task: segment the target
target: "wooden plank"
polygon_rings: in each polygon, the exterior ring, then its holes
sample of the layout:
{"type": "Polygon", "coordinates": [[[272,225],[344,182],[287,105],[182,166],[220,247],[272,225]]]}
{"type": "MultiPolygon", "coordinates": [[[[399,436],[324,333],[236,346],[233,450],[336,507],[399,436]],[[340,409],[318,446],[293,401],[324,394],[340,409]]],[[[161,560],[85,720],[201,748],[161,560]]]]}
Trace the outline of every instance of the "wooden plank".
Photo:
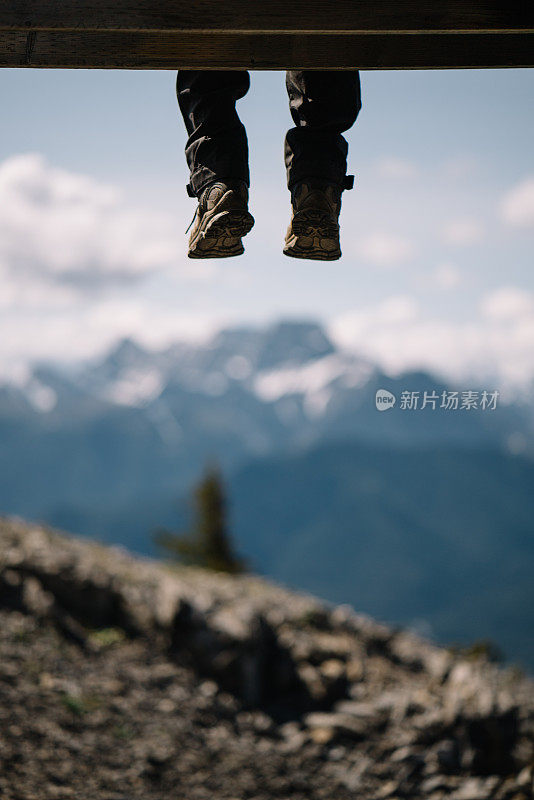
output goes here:
{"type": "Polygon", "coordinates": [[[73,30],[160,31],[279,32],[341,32],[370,33],[383,32],[511,32],[534,31],[534,3],[530,0],[377,0],[290,0],[166,0],[0,0],[0,30],[73,30]]]}
{"type": "Polygon", "coordinates": [[[281,34],[276,35],[143,33],[91,32],[0,32],[0,67],[59,67],[90,68],[169,69],[185,68],[198,69],[315,69],[405,69],[523,67],[534,66],[534,36],[526,34],[502,34],[498,36],[480,34],[444,35],[360,35],[326,34],[321,36],[281,34]]]}

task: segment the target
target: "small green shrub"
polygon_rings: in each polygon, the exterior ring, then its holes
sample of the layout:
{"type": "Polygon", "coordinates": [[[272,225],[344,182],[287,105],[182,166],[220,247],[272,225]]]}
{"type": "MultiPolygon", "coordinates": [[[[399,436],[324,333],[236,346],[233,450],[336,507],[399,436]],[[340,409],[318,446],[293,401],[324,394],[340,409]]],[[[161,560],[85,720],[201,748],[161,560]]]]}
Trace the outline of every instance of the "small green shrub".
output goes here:
{"type": "Polygon", "coordinates": [[[452,645],[447,649],[454,655],[473,661],[485,660],[491,663],[501,663],[505,660],[503,654],[499,647],[490,639],[475,640],[473,643],[466,645],[452,645]]]}
{"type": "Polygon", "coordinates": [[[126,636],[125,632],[119,628],[111,627],[91,631],[88,638],[94,644],[101,648],[106,648],[121,643],[125,640],[126,636]]]}

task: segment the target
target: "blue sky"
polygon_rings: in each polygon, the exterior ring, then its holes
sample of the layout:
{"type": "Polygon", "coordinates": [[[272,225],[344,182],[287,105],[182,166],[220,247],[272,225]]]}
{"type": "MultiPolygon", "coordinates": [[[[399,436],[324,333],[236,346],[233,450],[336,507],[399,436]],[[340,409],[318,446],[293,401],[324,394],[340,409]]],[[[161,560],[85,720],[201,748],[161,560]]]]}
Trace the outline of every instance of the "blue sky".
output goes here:
{"type": "Polygon", "coordinates": [[[236,322],[261,323],[283,317],[323,319],[340,342],[381,361],[391,371],[419,365],[457,376],[491,376],[507,385],[528,386],[534,377],[534,168],[531,144],[534,132],[534,70],[391,71],[361,73],[363,109],[349,134],[349,171],[356,174],[356,189],[343,195],[341,261],[332,264],[289,259],[280,254],[290,212],[282,154],[284,132],[291,123],[282,73],[253,73],[251,89],[237,107],[248,132],[251,157],[251,209],[257,224],[245,241],[246,255],[236,259],[202,262],[187,260],[185,230],[196,207],[183,188],[188,179],[183,151],[185,136],[175,98],[173,72],[1,70],[0,81],[3,111],[0,129],[0,374],[16,374],[30,358],[70,359],[94,354],[119,336],[132,335],[153,346],[236,322]]]}

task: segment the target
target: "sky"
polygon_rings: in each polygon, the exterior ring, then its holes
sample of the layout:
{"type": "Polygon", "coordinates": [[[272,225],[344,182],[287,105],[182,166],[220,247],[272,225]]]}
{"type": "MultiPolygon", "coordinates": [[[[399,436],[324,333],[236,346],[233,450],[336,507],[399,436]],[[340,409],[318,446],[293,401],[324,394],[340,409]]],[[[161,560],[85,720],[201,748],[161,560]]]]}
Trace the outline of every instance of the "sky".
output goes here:
{"type": "Polygon", "coordinates": [[[355,190],[344,192],[341,218],[343,259],[330,263],[289,259],[281,251],[291,212],[283,162],[283,138],[291,123],[283,72],[253,72],[249,94],[237,104],[249,138],[251,178],[250,208],[257,222],[238,259],[188,260],[186,231],[196,205],[186,194],[185,134],[175,98],[175,73],[170,71],[16,70],[0,70],[2,117],[0,128],[0,379],[21,380],[34,359],[71,361],[101,353],[119,337],[130,336],[151,347],[161,347],[176,339],[204,337],[221,326],[268,323],[281,319],[317,319],[340,344],[375,360],[392,373],[422,366],[456,379],[492,380],[520,391],[534,387],[534,70],[362,71],[362,111],[346,137],[349,143],[349,172],[356,175],[355,190]]]}

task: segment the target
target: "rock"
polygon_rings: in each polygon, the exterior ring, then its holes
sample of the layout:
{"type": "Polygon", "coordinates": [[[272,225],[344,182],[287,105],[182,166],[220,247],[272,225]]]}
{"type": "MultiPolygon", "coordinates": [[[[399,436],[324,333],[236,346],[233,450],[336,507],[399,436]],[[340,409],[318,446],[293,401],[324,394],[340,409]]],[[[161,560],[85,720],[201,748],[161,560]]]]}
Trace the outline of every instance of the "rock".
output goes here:
{"type": "Polygon", "coordinates": [[[390,780],[385,783],[376,793],[376,798],[380,800],[392,797],[396,794],[400,787],[399,781],[394,780],[390,780]]]}
{"type": "Polygon", "coordinates": [[[531,788],[534,780],[534,769],[532,766],[528,765],[521,770],[517,776],[516,781],[517,786],[527,788],[531,788]]]}
{"type": "Polygon", "coordinates": [[[534,693],[531,681],[485,662],[469,662],[404,631],[393,630],[347,608],[335,608],[251,576],[227,576],[190,568],[175,569],[22,522],[0,520],[0,796],[8,800],[66,796],[113,800],[150,800],[185,795],[190,800],[285,797],[299,800],[377,800],[381,797],[421,800],[530,800],[534,757],[534,693]]]}
{"type": "Polygon", "coordinates": [[[458,741],[454,739],[446,739],[438,743],[435,751],[437,760],[440,770],[449,774],[456,774],[461,768],[460,748],[458,741]]]}
{"type": "Polygon", "coordinates": [[[45,617],[50,615],[53,611],[55,602],[52,594],[44,590],[39,580],[33,577],[29,577],[23,580],[23,601],[25,609],[37,617],[45,617]]]}
{"type": "Polygon", "coordinates": [[[420,791],[424,798],[438,791],[448,791],[450,787],[445,776],[438,774],[423,780],[420,786],[420,791]]]}
{"type": "Polygon", "coordinates": [[[23,579],[21,575],[16,571],[12,569],[6,569],[0,573],[0,607],[21,611],[25,610],[23,579]]]}
{"type": "Polygon", "coordinates": [[[464,726],[468,740],[473,751],[472,759],[468,767],[478,774],[488,774],[506,775],[513,771],[515,767],[513,752],[518,737],[519,729],[518,708],[511,708],[501,712],[497,710],[485,716],[481,714],[468,718],[460,724],[464,726]]]}
{"type": "Polygon", "coordinates": [[[338,659],[327,659],[321,663],[319,669],[322,676],[327,680],[333,682],[346,679],[345,666],[344,662],[338,659]]]}
{"type": "Polygon", "coordinates": [[[499,781],[498,777],[478,778],[474,777],[466,780],[460,788],[450,795],[451,800],[491,800],[499,781]]]}
{"type": "Polygon", "coordinates": [[[295,703],[308,704],[308,689],[299,676],[291,655],[281,644],[276,633],[263,616],[250,608],[243,609],[241,615],[234,618],[228,613],[220,613],[206,617],[186,601],[182,601],[172,623],[171,652],[182,657],[201,674],[215,678],[221,687],[236,694],[249,706],[268,704],[275,698],[294,695],[295,703]]]}
{"type": "Polygon", "coordinates": [[[283,752],[288,753],[297,752],[302,749],[308,738],[306,732],[303,731],[298,723],[294,722],[289,722],[280,726],[278,732],[283,741],[282,748],[283,752]]]}
{"type": "MultiPolygon", "coordinates": [[[[348,768],[339,767],[336,774],[343,785],[352,792],[362,789],[366,781],[366,776],[373,764],[372,759],[364,755],[360,757],[356,763],[348,768]]],[[[334,748],[337,750],[342,748],[334,748]]]]}
{"type": "Polygon", "coordinates": [[[392,752],[390,758],[393,763],[423,763],[424,760],[419,751],[412,746],[406,746],[406,745],[397,749],[392,752]]]}
{"type": "Polygon", "coordinates": [[[324,745],[328,744],[334,740],[338,731],[332,727],[322,726],[311,727],[310,733],[310,737],[315,743],[320,745],[324,745]]]}
{"type": "Polygon", "coordinates": [[[387,715],[386,709],[379,704],[368,702],[360,702],[352,700],[345,700],[335,703],[335,711],[369,721],[373,720],[382,722],[387,715]]]}
{"type": "Polygon", "coordinates": [[[356,683],[365,679],[365,661],[361,658],[357,657],[355,658],[350,658],[346,665],[346,672],[347,678],[350,683],[356,683]]]}
{"type": "Polygon", "coordinates": [[[355,717],[349,714],[345,714],[333,712],[313,712],[308,714],[304,718],[304,723],[311,729],[333,730],[334,734],[353,739],[361,739],[368,733],[368,726],[366,721],[355,717]]]}

